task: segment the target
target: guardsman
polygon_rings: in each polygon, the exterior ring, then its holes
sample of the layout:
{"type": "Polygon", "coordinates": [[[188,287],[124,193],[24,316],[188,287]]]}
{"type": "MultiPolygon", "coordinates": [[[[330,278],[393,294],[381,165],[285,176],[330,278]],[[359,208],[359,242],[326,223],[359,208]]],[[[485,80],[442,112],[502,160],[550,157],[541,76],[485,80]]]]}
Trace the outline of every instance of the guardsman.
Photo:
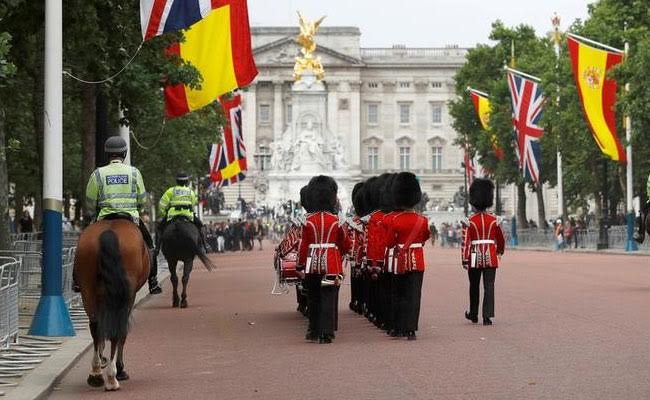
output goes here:
{"type": "Polygon", "coordinates": [[[350,264],[351,298],[349,308],[353,311],[360,314],[362,310],[363,303],[361,285],[363,249],[364,243],[364,225],[361,219],[364,215],[364,210],[362,194],[364,183],[360,182],[354,186],[351,196],[355,214],[352,218],[346,222],[347,233],[351,241],[351,249],[348,258],[350,264]]]}
{"type": "Polygon", "coordinates": [[[394,310],[393,303],[393,299],[394,295],[393,286],[394,277],[390,269],[389,258],[390,252],[389,239],[387,235],[391,220],[396,214],[395,196],[392,189],[397,174],[392,174],[386,177],[382,189],[380,199],[380,209],[384,214],[381,224],[385,235],[383,253],[383,266],[379,276],[379,322],[378,327],[389,333],[394,330],[393,317],[394,310]]]}
{"type": "Polygon", "coordinates": [[[648,199],[645,204],[641,207],[640,214],[638,221],[638,231],[634,235],[634,239],[638,242],[642,244],[645,238],[646,228],[646,220],[648,212],[650,209],[650,174],[647,179],[646,192],[648,199]]]}
{"type": "Polygon", "coordinates": [[[409,172],[402,172],[394,176],[390,190],[393,198],[396,210],[383,220],[387,231],[387,246],[391,250],[387,269],[393,277],[391,290],[392,300],[390,309],[391,337],[398,337],[406,336],[408,340],[415,340],[418,327],[423,277],[425,266],[423,248],[430,235],[427,218],[413,210],[420,202],[422,195],[421,189],[415,175],[409,172]]]}
{"type": "Polygon", "coordinates": [[[337,193],[338,187],[336,183],[331,177],[320,175],[311,179],[308,186],[309,205],[313,212],[307,218],[302,230],[301,241],[298,254],[298,269],[305,272],[305,282],[308,288],[309,328],[305,339],[312,340],[319,340],[319,343],[331,343],[333,338],[336,327],[338,292],[343,279],[343,273],[342,254],[346,254],[350,248],[350,241],[340,223],[337,215],[338,209],[337,193]]]}
{"type": "Polygon", "coordinates": [[[470,285],[470,310],[465,312],[465,318],[474,323],[478,323],[479,289],[481,277],[483,277],[484,293],[482,316],[484,325],[493,325],[491,320],[494,316],[494,284],[500,256],[504,253],[505,244],[504,237],[496,216],[486,211],[493,205],[494,185],[489,179],[475,179],[469,190],[469,202],[475,211],[464,225],[463,231],[462,260],[463,267],[468,270],[468,274],[470,285]]]}
{"type": "Polygon", "coordinates": [[[182,217],[193,223],[200,232],[201,244],[205,249],[206,243],[204,233],[203,224],[194,211],[198,201],[196,193],[189,187],[189,175],[184,172],[179,172],[176,177],[176,186],[171,187],[164,193],[159,202],[159,212],[161,216],[161,222],[158,229],[156,252],[156,256],[160,250],[160,242],[164,231],[167,225],[172,219],[182,217]]]}
{"type": "MultiPolygon", "coordinates": [[[[97,221],[108,219],[129,219],[138,226],[149,249],[153,249],[153,240],[148,230],[140,217],[140,211],[144,207],[146,199],[146,191],[141,173],[137,168],[124,163],[128,148],[126,141],[117,135],[107,139],[104,145],[104,150],[109,159],[108,165],[96,169],[90,177],[86,189],[86,211],[90,214],[94,214],[97,221]]],[[[162,291],[157,280],[157,263],[154,255],[152,260],[149,281],[149,289],[151,294],[158,294],[162,291]]]]}

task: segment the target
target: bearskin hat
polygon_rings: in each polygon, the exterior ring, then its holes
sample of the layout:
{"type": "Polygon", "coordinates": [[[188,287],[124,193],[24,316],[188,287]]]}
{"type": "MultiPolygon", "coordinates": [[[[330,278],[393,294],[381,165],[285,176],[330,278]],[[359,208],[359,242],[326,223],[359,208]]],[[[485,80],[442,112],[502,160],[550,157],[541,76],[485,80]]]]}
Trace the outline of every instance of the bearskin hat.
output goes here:
{"type": "Polygon", "coordinates": [[[478,211],[484,211],[493,206],[494,190],[495,187],[493,182],[488,179],[478,178],[474,180],[469,189],[469,203],[478,211]]]}
{"type": "Polygon", "coordinates": [[[401,172],[396,174],[392,182],[391,192],[397,209],[412,209],[418,204],[419,204],[422,198],[422,193],[420,185],[415,175],[410,172],[401,172]]]}
{"type": "Polygon", "coordinates": [[[309,201],[309,187],[310,186],[306,185],[300,189],[300,203],[307,213],[309,213],[313,212],[310,206],[309,201]]]}
{"type": "Polygon", "coordinates": [[[366,215],[364,200],[364,182],[360,182],[354,185],[351,195],[353,206],[354,206],[355,214],[360,217],[366,215]]]}
{"type": "Polygon", "coordinates": [[[337,196],[338,186],[335,180],[328,176],[320,175],[312,178],[308,185],[307,198],[309,206],[312,210],[312,212],[325,211],[335,213],[337,212],[338,204],[337,196]]]}
{"type": "Polygon", "coordinates": [[[385,212],[390,212],[395,210],[395,200],[392,189],[393,184],[396,174],[385,173],[385,174],[380,175],[379,179],[381,182],[379,193],[379,209],[385,212]]]}
{"type": "Polygon", "coordinates": [[[363,202],[365,207],[365,211],[368,215],[378,209],[379,203],[379,195],[380,191],[378,185],[378,181],[379,177],[370,177],[366,182],[361,192],[363,195],[363,202]]]}

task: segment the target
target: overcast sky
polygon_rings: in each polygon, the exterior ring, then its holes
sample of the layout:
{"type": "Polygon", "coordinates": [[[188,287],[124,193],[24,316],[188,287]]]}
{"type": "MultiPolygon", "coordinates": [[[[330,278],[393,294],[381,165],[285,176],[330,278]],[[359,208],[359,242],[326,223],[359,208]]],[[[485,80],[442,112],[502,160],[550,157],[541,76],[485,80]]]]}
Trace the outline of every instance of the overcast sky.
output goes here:
{"type": "Polygon", "coordinates": [[[440,47],[449,44],[457,44],[462,47],[472,46],[478,43],[487,43],[491,25],[494,20],[500,19],[509,26],[524,23],[531,25],[541,34],[551,30],[551,18],[556,11],[561,16],[563,30],[576,18],[585,19],[587,15],[587,6],[595,0],[393,0],[249,0],[250,21],[253,26],[297,26],[296,10],[301,10],[307,19],[314,19],[327,14],[324,26],[358,26],[361,30],[361,44],[365,47],[389,47],[395,44],[402,44],[413,47],[440,47]]]}

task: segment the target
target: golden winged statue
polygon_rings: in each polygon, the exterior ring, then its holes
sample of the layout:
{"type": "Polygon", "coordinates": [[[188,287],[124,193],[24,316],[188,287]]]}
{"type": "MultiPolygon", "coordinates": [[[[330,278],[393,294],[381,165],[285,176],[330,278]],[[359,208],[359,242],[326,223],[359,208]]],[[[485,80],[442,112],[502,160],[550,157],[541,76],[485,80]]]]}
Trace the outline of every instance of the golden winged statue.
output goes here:
{"type": "Polygon", "coordinates": [[[303,57],[296,57],[296,63],[294,67],[294,77],[295,81],[300,81],[305,70],[312,70],[318,80],[324,80],[324,70],[319,57],[318,58],[314,58],[313,54],[317,47],[314,38],[321,24],[325,18],[324,16],[317,20],[313,21],[306,21],[299,10],[298,14],[300,26],[300,33],[296,39],[296,40],[302,47],[301,52],[303,57]]]}

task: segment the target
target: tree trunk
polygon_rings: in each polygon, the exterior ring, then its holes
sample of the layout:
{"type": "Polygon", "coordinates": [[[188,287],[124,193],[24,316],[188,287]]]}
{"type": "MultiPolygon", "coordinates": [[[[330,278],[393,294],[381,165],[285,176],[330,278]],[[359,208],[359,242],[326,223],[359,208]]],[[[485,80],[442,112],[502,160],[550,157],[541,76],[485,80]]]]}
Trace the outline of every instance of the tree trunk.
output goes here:
{"type": "Polygon", "coordinates": [[[595,206],[594,209],[594,219],[593,223],[595,228],[599,228],[600,227],[600,223],[602,216],[602,197],[600,192],[595,192],[594,195],[595,206]]]}
{"type": "Polygon", "coordinates": [[[546,228],[547,225],[545,209],[545,204],[543,194],[543,184],[539,183],[536,187],[536,192],[538,208],[538,224],[539,228],[546,228]]]}
{"type": "Polygon", "coordinates": [[[70,193],[66,191],[63,196],[63,215],[65,219],[69,221],[70,219],[70,193]]]}
{"type": "Polygon", "coordinates": [[[95,86],[84,84],[82,87],[82,126],[81,135],[82,151],[80,185],[79,196],[77,200],[76,206],[80,211],[80,215],[84,215],[82,211],[84,207],[86,184],[95,167],[95,152],[96,142],[95,138],[96,120],[96,99],[95,86]]]}
{"type": "Polygon", "coordinates": [[[518,193],[517,191],[518,198],[517,217],[519,223],[519,227],[522,229],[528,228],[528,222],[526,214],[526,188],[524,182],[517,184],[518,193]]]}
{"type": "Polygon", "coordinates": [[[9,185],[7,169],[7,153],[6,140],[4,128],[4,110],[0,110],[0,249],[11,249],[10,227],[9,206],[9,185]]]}
{"type": "Polygon", "coordinates": [[[24,197],[25,195],[21,185],[19,182],[15,182],[15,191],[14,195],[15,207],[15,215],[16,229],[19,220],[22,216],[24,207],[24,197]]]}

